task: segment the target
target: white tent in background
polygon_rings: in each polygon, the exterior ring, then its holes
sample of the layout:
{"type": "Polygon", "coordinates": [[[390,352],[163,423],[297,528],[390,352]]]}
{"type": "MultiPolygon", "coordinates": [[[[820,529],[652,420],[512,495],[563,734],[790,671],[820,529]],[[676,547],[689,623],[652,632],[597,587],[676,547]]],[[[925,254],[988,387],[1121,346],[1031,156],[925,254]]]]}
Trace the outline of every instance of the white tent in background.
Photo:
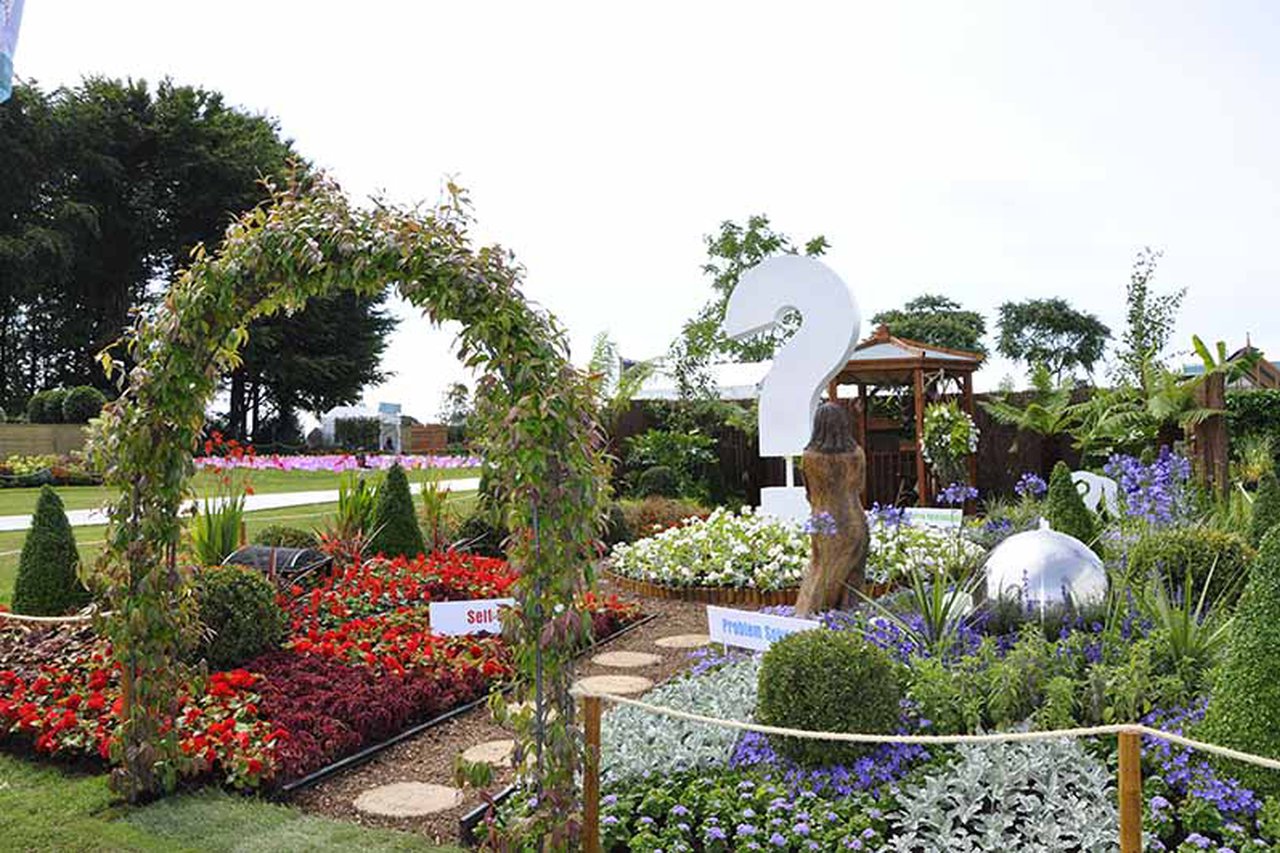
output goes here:
{"type": "Polygon", "coordinates": [[[336,444],[336,421],[348,419],[377,419],[380,423],[379,446],[381,450],[398,453],[402,452],[401,421],[401,404],[380,403],[376,411],[363,406],[339,406],[325,413],[320,420],[320,431],[324,445],[332,446],[336,444]]]}
{"type": "MultiPolygon", "coordinates": [[[[760,388],[772,365],[771,361],[750,363],[724,363],[708,365],[707,372],[721,400],[731,401],[758,399],[760,388]]],[[[636,400],[679,400],[680,396],[676,379],[666,371],[659,370],[649,377],[632,398],[636,400]]]]}

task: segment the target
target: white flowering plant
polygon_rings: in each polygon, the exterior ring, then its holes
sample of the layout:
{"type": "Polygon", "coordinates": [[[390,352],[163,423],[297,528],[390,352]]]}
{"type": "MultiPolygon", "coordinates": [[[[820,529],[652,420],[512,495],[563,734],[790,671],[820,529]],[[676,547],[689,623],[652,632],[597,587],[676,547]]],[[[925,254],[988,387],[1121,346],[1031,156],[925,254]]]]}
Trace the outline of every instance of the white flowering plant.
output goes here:
{"type": "Polygon", "coordinates": [[[983,558],[985,550],[956,531],[921,525],[914,527],[895,513],[883,514],[874,512],[869,515],[870,545],[866,569],[866,579],[873,583],[889,583],[905,578],[908,573],[931,574],[954,578],[962,576],[983,558]]]}
{"type": "Polygon", "coordinates": [[[953,399],[944,403],[933,403],[926,408],[923,425],[922,452],[925,459],[942,482],[949,483],[964,479],[966,458],[977,451],[979,440],[979,430],[973,420],[953,399]]]}
{"type": "Polygon", "coordinates": [[[665,531],[630,544],[617,544],[612,551],[612,570],[626,577],[669,586],[702,586],[758,589],[763,591],[798,587],[808,562],[810,539],[800,524],[783,521],[748,508],[736,512],[720,507],[704,519],[692,517],[665,531]]]}

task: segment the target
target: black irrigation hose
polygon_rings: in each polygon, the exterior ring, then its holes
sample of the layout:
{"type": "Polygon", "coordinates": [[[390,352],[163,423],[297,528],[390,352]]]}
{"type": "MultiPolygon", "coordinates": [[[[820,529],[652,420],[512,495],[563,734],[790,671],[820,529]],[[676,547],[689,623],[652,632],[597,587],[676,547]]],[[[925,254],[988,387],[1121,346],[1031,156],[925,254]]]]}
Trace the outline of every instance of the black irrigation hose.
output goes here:
{"type": "MultiPolygon", "coordinates": [[[[393,746],[474,709],[487,702],[490,696],[486,695],[407,729],[383,741],[366,747],[359,751],[279,787],[272,795],[278,799],[286,799],[296,792],[312,786],[334,775],[367,762],[381,752],[393,746]]],[[[576,657],[587,656],[603,645],[610,643],[656,618],[658,614],[654,613],[643,617],[582,650],[576,657]]],[[[504,695],[516,685],[512,683],[500,688],[504,695]]]]}

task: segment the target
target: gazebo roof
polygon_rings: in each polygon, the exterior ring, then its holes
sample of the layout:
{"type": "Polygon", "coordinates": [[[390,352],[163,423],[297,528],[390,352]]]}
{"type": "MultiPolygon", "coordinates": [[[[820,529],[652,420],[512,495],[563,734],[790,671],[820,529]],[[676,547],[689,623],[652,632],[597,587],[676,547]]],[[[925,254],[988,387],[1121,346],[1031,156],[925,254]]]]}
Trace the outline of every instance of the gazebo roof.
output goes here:
{"type": "Polygon", "coordinates": [[[859,343],[846,366],[835,379],[836,384],[908,384],[912,382],[914,371],[918,369],[947,371],[952,374],[969,374],[979,369],[985,359],[983,354],[926,344],[892,335],[886,326],[880,325],[871,336],[859,343]]]}

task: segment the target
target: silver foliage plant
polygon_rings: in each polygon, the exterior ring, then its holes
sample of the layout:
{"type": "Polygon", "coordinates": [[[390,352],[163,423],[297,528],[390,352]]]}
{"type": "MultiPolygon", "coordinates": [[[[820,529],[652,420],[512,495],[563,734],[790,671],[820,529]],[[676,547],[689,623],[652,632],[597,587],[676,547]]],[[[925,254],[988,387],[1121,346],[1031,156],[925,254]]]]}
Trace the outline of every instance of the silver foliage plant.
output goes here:
{"type": "Polygon", "coordinates": [[[889,849],[896,851],[944,850],[959,853],[1004,850],[1038,853],[1113,851],[1117,849],[1118,819],[1111,774],[1072,740],[958,746],[956,759],[943,771],[926,777],[922,783],[901,792],[898,811],[891,816],[895,829],[889,849]]]}
{"type": "MultiPolygon", "coordinates": [[[[607,712],[602,721],[602,756],[601,773],[605,784],[657,774],[664,775],[684,770],[727,766],[739,733],[735,730],[659,716],[634,708],[622,706],[607,712]]],[[[759,660],[754,657],[726,665],[708,674],[680,679],[658,687],[643,697],[648,703],[709,716],[744,721],[751,719],[756,703],[759,660]]]]}

